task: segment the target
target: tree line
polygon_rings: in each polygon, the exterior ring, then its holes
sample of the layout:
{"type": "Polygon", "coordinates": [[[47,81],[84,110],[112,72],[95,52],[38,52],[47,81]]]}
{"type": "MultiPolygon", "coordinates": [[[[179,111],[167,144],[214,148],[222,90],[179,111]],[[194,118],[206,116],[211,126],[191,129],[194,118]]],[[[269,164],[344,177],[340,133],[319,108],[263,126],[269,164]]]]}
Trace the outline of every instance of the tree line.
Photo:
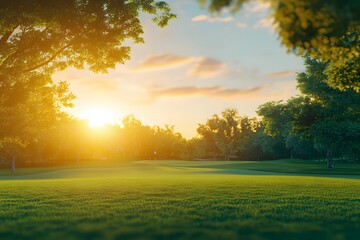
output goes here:
{"type": "Polygon", "coordinates": [[[183,156],[183,150],[186,144],[186,140],[182,137],[180,133],[175,132],[174,127],[165,125],[164,127],[155,126],[151,127],[143,124],[131,114],[123,119],[122,126],[109,124],[98,128],[89,127],[88,121],[65,117],[58,121],[49,128],[30,141],[23,147],[14,148],[4,147],[0,149],[0,157],[3,167],[9,167],[14,155],[16,156],[16,166],[56,166],[73,164],[92,161],[119,161],[135,159],[181,159],[183,156]]]}

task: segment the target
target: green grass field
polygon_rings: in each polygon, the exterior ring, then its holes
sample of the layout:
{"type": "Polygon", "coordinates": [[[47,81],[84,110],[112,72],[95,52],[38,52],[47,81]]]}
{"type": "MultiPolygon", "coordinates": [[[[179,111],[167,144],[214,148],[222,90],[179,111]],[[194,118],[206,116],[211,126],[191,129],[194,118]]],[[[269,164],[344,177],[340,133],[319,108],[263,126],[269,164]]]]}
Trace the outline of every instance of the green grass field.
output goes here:
{"type": "Polygon", "coordinates": [[[335,169],[326,169],[324,163],[300,161],[238,162],[146,161],[138,161],[100,167],[99,166],[50,169],[25,169],[17,171],[17,176],[11,177],[8,171],[0,170],[0,239],[64,239],[68,240],[75,239],[310,239],[360,239],[360,166],[355,164],[337,164],[335,169]]]}

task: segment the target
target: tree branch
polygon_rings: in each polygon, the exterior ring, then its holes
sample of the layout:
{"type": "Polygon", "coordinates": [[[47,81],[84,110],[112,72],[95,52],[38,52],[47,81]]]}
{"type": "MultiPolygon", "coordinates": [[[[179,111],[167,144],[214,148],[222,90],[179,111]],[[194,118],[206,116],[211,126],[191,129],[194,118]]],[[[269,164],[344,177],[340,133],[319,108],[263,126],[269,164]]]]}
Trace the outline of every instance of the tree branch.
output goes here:
{"type": "Polygon", "coordinates": [[[2,36],[0,39],[0,47],[4,45],[16,29],[19,26],[16,26],[10,30],[6,31],[2,36]]]}
{"type": "Polygon", "coordinates": [[[6,62],[7,63],[13,56],[17,56],[16,55],[19,51],[20,50],[15,50],[17,51],[14,51],[9,54],[5,57],[3,59],[0,64],[0,68],[2,68],[6,62]]]}
{"type": "Polygon", "coordinates": [[[24,73],[33,71],[44,66],[48,64],[52,61],[61,53],[72,44],[68,44],[64,46],[58,50],[48,59],[40,63],[28,68],[23,70],[22,72],[24,73]]]}

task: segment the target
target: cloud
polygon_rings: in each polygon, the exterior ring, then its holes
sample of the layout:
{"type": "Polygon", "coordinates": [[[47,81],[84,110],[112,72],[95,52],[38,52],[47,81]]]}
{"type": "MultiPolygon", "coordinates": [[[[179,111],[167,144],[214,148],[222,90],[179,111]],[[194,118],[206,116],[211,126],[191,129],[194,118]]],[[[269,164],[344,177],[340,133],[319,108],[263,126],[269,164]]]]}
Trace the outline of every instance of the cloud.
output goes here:
{"type": "Polygon", "coordinates": [[[189,86],[185,87],[177,87],[171,88],[155,89],[151,90],[151,95],[155,98],[167,96],[175,97],[184,96],[204,96],[218,98],[231,98],[245,96],[258,95],[266,88],[263,86],[255,87],[246,89],[234,88],[227,89],[219,86],[209,87],[204,87],[189,86]]]}
{"type": "Polygon", "coordinates": [[[196,16],[191,19],[193,23],[194,22],[197,22],[208,21],[209,17],[210,16],[204,15],[200,15],[196,16]]]}
{"type": "Polygon", "coordinates": [[[264,18],[263,18],[257,21],[253,26],[253,28],[267,28],[274,29],[274,19],[272,18],[266,17],[264,18]]]}
{"type": "Polygon", "coordinates": [[[296,72],[292,71],[280,71],[278,72],[273,72],[266,75],[266,76],[274,78],[279,77],[288,77],[295,76],[296,74],[296,72]]]}
{"type": "Polygon", "coordinates": [[[239,28],[247,28],[247,24],[242,22],[239,22],[235,25],[239,28]]]}
{"type": "Polygon", "coordinates": [[[189,76],[201,78],[209,78],[217,76],[227,71],[226,65],[224,62],[211,58],[207,57],[185,56],[179,56],[171,54],[160,54],[151,56],[142,61],[139,65],[131,68],[130,70],[139,71],[159,70],[180,67],[190,63],[190,68],[187,73],[189,76]]]}
{"type": "Polygon", "coordinates": [[[191,57],[179,56],[171,54],[159,54],[161,55],[156,55],[150,56],[144,60],[137,66],[131,68],[131,70],[137,70],[141,71],[152,70],[158,70],[172,68],[180,66],[187,64],[196,60],[196,58],[191,57]]]}
{"type": "Polygon", "coordinates": [[[268,91],[265,92],[266,98],[270,99],[273,101],[282,100],[286,100],[290,98],[299,94],[300,92],[296,89],[297,83],[298,82],[294,81],[290,81],[286,82],[280,81],[279,82],[275,82],[273,83],[268,87],[268,91]]]}
{"type": "Polygon", "coordinates": [[[70,88],[83,88],[85,87],[102,92],[106,92],[115,91],[119,88],[120,84],[118,79],[105,74],[93,74],[92,72],[84,70],[79,70],[71,68],[57,73],[53,77],[54,81],[66,81],[70,84],[70,88]]]}
{"type": "Polygon", "coordinates": [[[119,82],[115,80],[111,79],[84,79],[79,81],[76,83],[72,83],[74,84],[88,87],[93,89],[97,91],[108,92],[113,92],[118,90],[119,88],[119,82]]]}
{"type": "Polygon", "coordinates": [[[249,6],[249,12],[254,13],[258,13],[267,11],[270,7],[270,2],[256,1],[255,0],[254,4],[251,4],[250,8],[249,6]]]}
{"type": "Polygon", "coordinates": [[[226,66],[224,62],[211,58],[205,57],[201,57],[203,58],[199,58],[199,59],[193,67],[193,68],[189,70],[188,74],[193,77],[205,78],[209,78],[214,77],[226,72],[226,66]]]}
{"type": "Polygon", "coordinates": [[[234,20],[234,18],[232,17],[227,17],[221,18],[217,17],[219,18],[211,18],[210,17],[209,22],[222,22],[224,23],[229,22],[233,22],[234,20]]]}
{"type": "Polygon", "coordinates": [[[223,17],[225,18],[217,17],[212,17],[205,15],[199,15],[197,16],[196,16],[191,19],[193,23],[194,22],[220,22],[225,23],[234,21],[234,18],[232,17],[223,17]]]}

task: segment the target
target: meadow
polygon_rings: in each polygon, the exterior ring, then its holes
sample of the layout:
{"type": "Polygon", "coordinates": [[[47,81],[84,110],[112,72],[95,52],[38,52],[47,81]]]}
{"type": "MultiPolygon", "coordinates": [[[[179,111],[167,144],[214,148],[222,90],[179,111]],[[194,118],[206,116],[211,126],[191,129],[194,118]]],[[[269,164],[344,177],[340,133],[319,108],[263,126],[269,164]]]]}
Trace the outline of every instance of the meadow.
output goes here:
{"type": "Polygon", "coordinates": [[[360,166],[356,164],[336,163],[336,169],[326,169],[323,162],[287,160],[284,161],[248,162],[137,161],[106,165],[82,166],[62,168],[36,169],[19,169],[16,176],[9,176],[9,171],[0,170],[0,239],[163,239],[333,239],[358,239],[360,235],[360,166]]]}

